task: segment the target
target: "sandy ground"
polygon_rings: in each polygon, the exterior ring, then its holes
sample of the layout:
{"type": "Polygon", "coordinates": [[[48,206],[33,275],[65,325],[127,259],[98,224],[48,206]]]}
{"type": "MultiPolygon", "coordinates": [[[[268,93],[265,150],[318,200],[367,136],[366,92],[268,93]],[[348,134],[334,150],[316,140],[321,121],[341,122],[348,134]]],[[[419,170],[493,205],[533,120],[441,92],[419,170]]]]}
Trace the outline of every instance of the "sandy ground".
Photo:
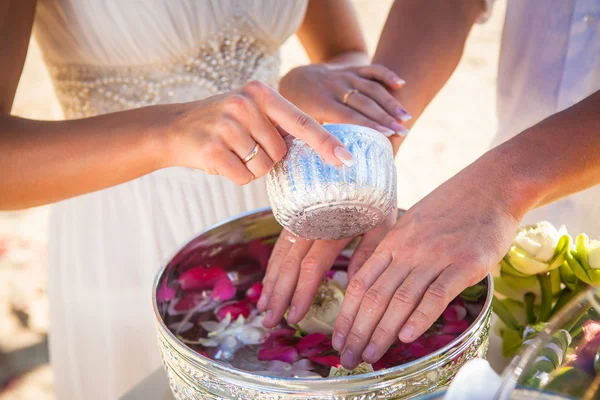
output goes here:
{"type": "MultiPolygon", "coordinates": [[[[446,86],[416,125],[397,157],[399,172],[398,193],[400,207],[409,207],[441,183],[478,157],[489,145],[496,129],[494,89],[500,36],[506,2],[500,1],[493,17],[487,24],[473,28],[461,64],[446,86]]],[[[48,363],[46,336],[48,332],[48,316],[46,292],[46,272],[45,249],[48,208],[44,207],[15,213],[0,213],[0,400],[15,399],[30,399],[43,400],[52,398],[52,375],[48,363]]],[[[13,112],[20,116],[47,120],[60,119],[61,113],[36,44],[32,41],[21,83],[18,90],[13,112]]],[[[363,29],[366,33],[370,50],[374,49],[391,0],[355,0],[363,29]]],[[[283,72],[296,65],[307,62],[307,58],[295,36],[285,44],[282,52],[283,72]]]]}

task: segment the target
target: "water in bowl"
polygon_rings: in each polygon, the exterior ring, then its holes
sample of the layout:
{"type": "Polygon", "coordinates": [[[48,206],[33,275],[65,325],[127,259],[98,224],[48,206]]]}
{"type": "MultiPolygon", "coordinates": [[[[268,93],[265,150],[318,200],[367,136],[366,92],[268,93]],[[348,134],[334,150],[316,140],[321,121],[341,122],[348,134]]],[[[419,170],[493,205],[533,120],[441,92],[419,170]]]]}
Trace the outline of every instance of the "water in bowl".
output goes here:
{"type": "MultiPolygon", "coordinates": [[[[327,377],[333,374],[347,374],[351,372],[340,369],[340,355],[331,347],[331,333],[348,281],[346,270],[353,250],[346,250],[336,259],[335,264],[325,277],[308,315],[298,326],[291,326],[284,320],[275,330],[262,327],[262,316],[256,307],[262,288],[261,283],[275,238],[253,240],[248,244],[224,246],[216,244],[212,247],[196,251],[200,256],[192,256],[164,275],[157,292],[157,304],[163,320],[171,332],[195,352],[211,359],[228,364],[239,369],[267,376],[294,377],[327,377]]],[[[355,373],[375,371],[400,365],[425,356],[449,344],[467,329],[479,315],[484,305],[487,289],[485,280],[464,292],[452,302],[431,328],[413,343],[407,344],[397,341],[379,361],[372,365],[362,365],[355,373]]]]}

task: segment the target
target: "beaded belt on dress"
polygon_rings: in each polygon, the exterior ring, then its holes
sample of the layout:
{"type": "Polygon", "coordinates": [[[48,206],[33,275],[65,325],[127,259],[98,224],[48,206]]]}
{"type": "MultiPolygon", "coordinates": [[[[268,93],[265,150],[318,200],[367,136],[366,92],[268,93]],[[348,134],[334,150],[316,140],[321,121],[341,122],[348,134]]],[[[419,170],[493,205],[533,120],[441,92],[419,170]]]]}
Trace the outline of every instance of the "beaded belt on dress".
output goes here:
{"type": "Polygon", "coordinates": [[[270,51],[253,36],[246,34],[223,34],[218,38],[186,54],[163,63],[137,66],[117,67],[89,66],[57,64],[49,63],[48,67],[53,81],[56,93],[67,119],[81,118],[151,105],[199,100],[205,97],[237,88],[252,80],[260,80],[271,86],[276,87],[279,76],[280,59],[277,51],[270,51]]]}

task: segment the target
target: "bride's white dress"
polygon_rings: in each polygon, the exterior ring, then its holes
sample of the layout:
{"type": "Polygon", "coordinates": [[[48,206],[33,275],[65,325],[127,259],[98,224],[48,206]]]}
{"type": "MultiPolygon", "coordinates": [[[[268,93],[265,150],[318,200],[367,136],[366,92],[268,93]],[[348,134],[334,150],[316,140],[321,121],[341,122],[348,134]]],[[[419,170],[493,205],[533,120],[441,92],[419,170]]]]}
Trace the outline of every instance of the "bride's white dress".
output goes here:
{"type": "MultiPolygon", "coordinates": [[[[153,173],[126,184],[62,202],[55,206],[51,218],[49,280],[51,315],[50,351],[57,399],[116,399],[160,366],[150,301],[152,282],[158,268],[180,245],[201,229],[230,216],[268,204],[264,183],[260,181],[241,188],[221,178],[182,168],[172,168],[153,173]]],[[[34,32],[47,64],[66,118],[80,118],[154,104],[192,101],[235,88],[255,78],[275,86],[279,76],[278,48],[298,27],[304,17],[307,1],[244,0],[39,0],[34,32]]]]}

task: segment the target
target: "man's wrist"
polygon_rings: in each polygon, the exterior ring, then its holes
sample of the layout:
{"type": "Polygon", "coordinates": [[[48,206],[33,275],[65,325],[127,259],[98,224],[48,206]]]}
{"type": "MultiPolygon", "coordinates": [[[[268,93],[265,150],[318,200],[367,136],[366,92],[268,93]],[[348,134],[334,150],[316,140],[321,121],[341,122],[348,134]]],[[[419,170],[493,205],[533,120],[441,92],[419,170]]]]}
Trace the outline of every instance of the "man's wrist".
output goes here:
{"type": "Polygon", "coordinates": [[[506,211],[520,221],[527,212],[537,207],[542,201],[545,195],[546,184],[541,176],[536,175],[536,169],[531,160],[527,155],[527,150],[519,148],[513,143],[507,142],[487,152],[472,165],[477,171],[477,175],[483,191],[490,191],[492,195],[500,199],[506,211]]]}

